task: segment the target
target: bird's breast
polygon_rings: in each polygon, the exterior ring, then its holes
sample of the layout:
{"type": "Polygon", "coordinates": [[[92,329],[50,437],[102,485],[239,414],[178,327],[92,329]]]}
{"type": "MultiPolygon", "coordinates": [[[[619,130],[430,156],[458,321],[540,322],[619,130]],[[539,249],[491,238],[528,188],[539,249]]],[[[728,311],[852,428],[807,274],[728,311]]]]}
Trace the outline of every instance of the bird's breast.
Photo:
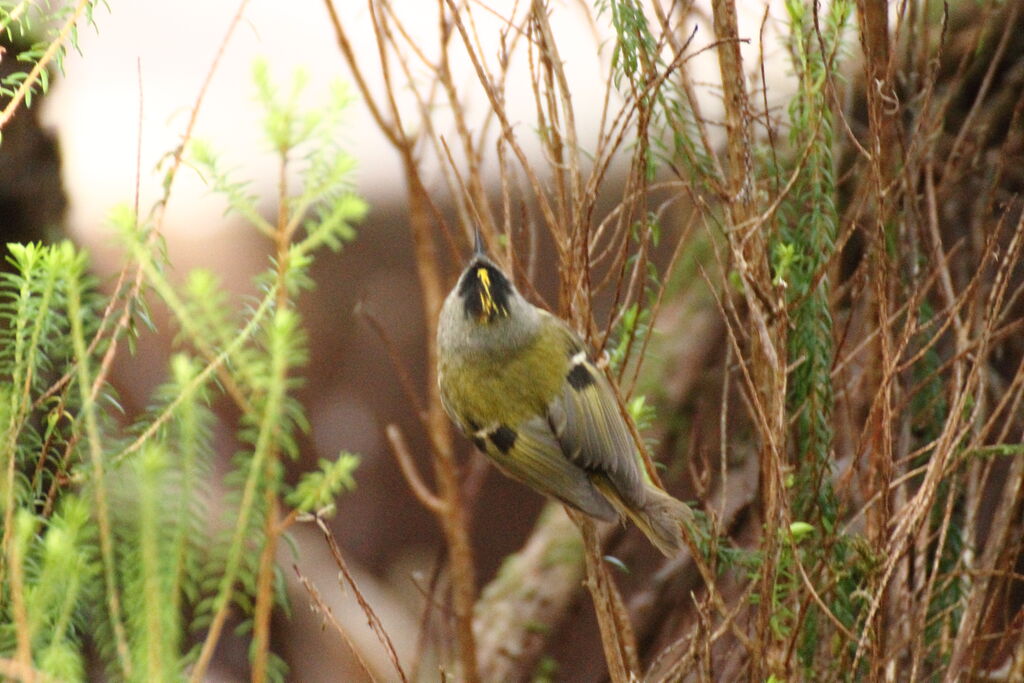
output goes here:
{"type": "Polygon", "coordinates": [[[465,424],[485,428],[501,425],[513,427],[534,416],[546,413],[548,405],[561,389],[570,365],[570,356],[564,342],[556,337],[539,334],[536,339],[515,349],[506,350],[500,354],[472,356],[449,360],[441,370],[441,387],[451,407],[460,414],[465,424]]]}

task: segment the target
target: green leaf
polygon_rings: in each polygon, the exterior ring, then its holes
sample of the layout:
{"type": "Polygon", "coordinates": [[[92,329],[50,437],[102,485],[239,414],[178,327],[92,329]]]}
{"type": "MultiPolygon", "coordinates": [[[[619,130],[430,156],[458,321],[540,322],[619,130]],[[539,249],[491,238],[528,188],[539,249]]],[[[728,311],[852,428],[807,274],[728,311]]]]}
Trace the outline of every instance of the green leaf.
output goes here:
{"type": "Polygon", "coordinates": [[[353,473],[359,462],[358,456],[343,451],[334,462],[323,458],[319,460],[319,470],[305,473],[286,498],[288,503],[301,512],[322,512],[331,508],[336,497],[344,491],[349,491],[355,488],[353,473]]]}

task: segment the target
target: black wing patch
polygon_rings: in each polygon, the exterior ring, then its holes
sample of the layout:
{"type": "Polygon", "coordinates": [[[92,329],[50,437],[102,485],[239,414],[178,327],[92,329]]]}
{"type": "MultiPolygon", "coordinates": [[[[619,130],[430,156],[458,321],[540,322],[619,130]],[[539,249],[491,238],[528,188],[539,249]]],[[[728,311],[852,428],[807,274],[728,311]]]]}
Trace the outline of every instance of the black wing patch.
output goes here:
{"type": "Polygon", "coordinates": [[[586,471],[577,464],[566,458],[547,420],[540,416],[535,416],[517,425],[515,430],[499,427],[487,437],[492,440],[505,429],[516,437],[513,447],[503,457],[498,451],[498,443],[489,451],[493,461],[504,473],[523,482],[542,493],[560,500],[597,518],[607,521],[616,521],[619,516],[612,504],[596,489],[586,471]]]}
{"type": "Polygon", "coordinates": [[[584,363],[580,362],[574,364],[572,368],[567,375],[567,382],[577,391],[581,391],[591,385],[595,382],[594,378],[584,363]]]}
{"type": "Polygon", "coordinates": [[[547,420],[567,459],[592,475],[598,474],[605,475],[627,504],[641,504],[644,499],[644,483],[633,438],[619,410],[614,391],[602,372],[588,361],[582,351],[573,356],[563,389],[548,406],[547,420]]]}
{"type": "Polygon", "coordinates": [[[518,437],[517,432],[506,426],[502,425],[489,434],[490,439],[494,445],[501,453],[506,455],[514,446],[518,437]]]}

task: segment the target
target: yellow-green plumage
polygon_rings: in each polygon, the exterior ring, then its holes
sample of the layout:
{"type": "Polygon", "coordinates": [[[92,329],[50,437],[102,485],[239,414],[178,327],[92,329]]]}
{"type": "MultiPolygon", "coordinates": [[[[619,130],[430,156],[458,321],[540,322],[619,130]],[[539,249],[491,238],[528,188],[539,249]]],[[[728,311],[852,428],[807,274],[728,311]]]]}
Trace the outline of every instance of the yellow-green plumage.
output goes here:
{"type": "Polygon", "coordinates": [[[680,524],[690,521],[690,508],[647,482],[634,443],[608,379],[588,358],[583,344],[565,323],[523,299],[499,269],[479,249],[443,305],[438,328],[438,380],[445,409],[458,427],[508,475],[595,518],[613,522],[622,515],[630,517],[661,551],[670,556],[682,547],[680,524]]]}
{"type": "Polygon", "coordinates": [[[481,426],[497,423],[517,424],[523,420],[546,410],[547,404],[559,389],[570,366],[570,338],[556,326],[545,326],[534,340],[520,348],[498,354],[488,362],[473,358],[443,358],[439,360],[441,376],[457,371],[460,375],[460,383],[447,385],[447,400],[458,406],[462,416],[481,426]],[[528,382],[520,381],[525,377],[535,378],[528,382]]]}

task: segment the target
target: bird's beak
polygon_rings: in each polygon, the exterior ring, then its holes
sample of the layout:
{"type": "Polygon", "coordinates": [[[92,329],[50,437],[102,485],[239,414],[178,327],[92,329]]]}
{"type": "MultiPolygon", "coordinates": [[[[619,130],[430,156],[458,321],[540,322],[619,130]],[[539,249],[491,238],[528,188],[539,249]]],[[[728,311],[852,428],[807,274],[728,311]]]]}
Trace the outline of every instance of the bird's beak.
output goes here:
{"type": "Polygon", "coordinates": [[[478,226],[474,226],[474,257],[486,256],[485,246],[478,226]]]}

